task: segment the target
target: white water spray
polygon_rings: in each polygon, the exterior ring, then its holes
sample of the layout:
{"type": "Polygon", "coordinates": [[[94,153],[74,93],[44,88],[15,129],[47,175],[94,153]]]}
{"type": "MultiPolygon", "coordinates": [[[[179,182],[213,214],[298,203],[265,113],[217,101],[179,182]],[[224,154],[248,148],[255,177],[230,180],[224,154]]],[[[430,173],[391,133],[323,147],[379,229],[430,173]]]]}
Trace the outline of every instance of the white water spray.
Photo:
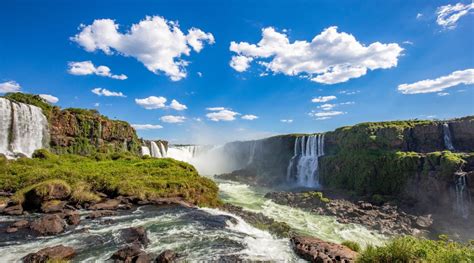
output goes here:
{"type": "Polygon", "coordinates": [[[450,128],[448,123],[443,123],[444,142],[446,148],[451,151],[454,151],[455,149],[453,145],[451,135],[450,128]]]}
{"type": "Polygon", "coordinates": [[[318,161],[319,157],[324,155],[324,134],[316,134],[318,135],[303,136],[297,137],[295,141],[294,155],[290,161],[287,171],[287,176],[288,180],[292,181],[296,180],[297,185],[305,187],[319,187],[318,166],[318,161]]]}
{"type": "Polygon", "coordinates": [[[457,177],[455,181],[455,190],[456,196],[455,211],[461,216],[466,219],[469,217],[469,209],[471,201],[470,199],[470,195],[469,191],[467,187],[466,177],[466,173],[464,172],[458,172],[455,174],[457,177]]]}
{"type": "Polygon", "coordinates": [[[13,102],[7,99],[0,98],[0,153],[2,153],[9,157],[15,157],[18,153],[31,157],[34,151],[38,149],[47,147],[49,139],[48,122],[41,109],[35,106],[26,104],[13,102]]]}
{"type": "Polygon", "coordinates": [[[149,155],[147,156],[151,156],[151,154],[150,149],[146,146],[141,146],[141,152],[142,156],[149,155]]]}
{"type": "MultiPolygon", "coordinates": [[[[160,141],[154,142],[156,141],[150,141],[151,151],[151,157],[158,158],[166,158],[167,156],[167,152],[164,144],[160,141]]],[[[142,148],[142,152],[143,154],[143,150],[142,148]]]]}

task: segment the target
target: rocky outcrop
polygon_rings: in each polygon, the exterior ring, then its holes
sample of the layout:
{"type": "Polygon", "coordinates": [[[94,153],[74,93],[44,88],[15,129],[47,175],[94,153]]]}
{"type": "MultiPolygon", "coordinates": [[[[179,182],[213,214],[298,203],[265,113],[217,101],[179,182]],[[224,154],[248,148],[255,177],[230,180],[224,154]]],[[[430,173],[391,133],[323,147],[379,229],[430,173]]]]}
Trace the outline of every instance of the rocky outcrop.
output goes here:
{"type": "Polygon", "coordinates": [[[39,235],[45,235],[43,236],[51,235],[55,235],[64,232],[66,226],[66,222],[62,219],[60,215],[56,214],[48,214],[36,220],[31,223],[30,228],[34,231],[39,235]]]}
{"type": "Polygon", "coordinates": [[[26,256],[22,259],[24,263],[34,263],[55,262],[60,262],[67,261],[73,258],[76,254],[75,250],[71,247],[61,245],[57,245],[59,246],[50,247],[42,249],[35,253],[31,253],[26,256]]]}
{"type": "Polygon", "coordinates": [[[156,263],[170,263],[175,262],[178,256],[174,251],[170,250],[166,250],[164,251],[158,255],[158,256],[155,260],[156,263]]]}
{"type": "Polygon", "coordinates": [[[139,245],[135,244],[131,245],[128,245],[120,249],[111,256],[111,258],[114,262],[141,263],[147,263],[151,261],[150,257],[148,256],[146,252],[140,249],[139,245]]]}
{"type": "Polygon", "coordinates": [[[358,255],[358,253],[353,251],[347,247],[342,245],[326,242],[320,239],[312,237],[296,236],[291,238],[291,242],[293,249],[297,255],[306,260],[313,262],[335,262],[333,263],[340,262],[348,263],[355,262],[358,255]]]}
{"type": "Polygon", "coordinates": [[[150,240],[148,238],[147,233],[144,227],[132,227],[128,228],[121,231],[121,234],[124,239],[126,243],[131,243],[140,245],[144,247],[145,247],[149,244],[150,240]]]}

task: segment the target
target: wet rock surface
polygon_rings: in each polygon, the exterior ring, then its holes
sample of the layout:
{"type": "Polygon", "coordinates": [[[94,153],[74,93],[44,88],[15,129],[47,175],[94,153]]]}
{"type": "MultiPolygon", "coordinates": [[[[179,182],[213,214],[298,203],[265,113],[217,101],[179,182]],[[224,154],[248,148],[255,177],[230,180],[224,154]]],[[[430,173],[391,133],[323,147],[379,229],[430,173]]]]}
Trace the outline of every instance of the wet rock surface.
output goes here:
{"type": "Polygon", "coordinates": [[[175,262],[178,256],[174,251],[170,250],[166,250],[164,251],[158,255],[158,256],[155,260],[156,263],[168,263],[175,262]]]}
{"type": "Polygon", "coordinates": [[[96,219],[102,217],[110,216],[114,216],[118,214],[116,211],[108,210],[96,210],[98,211],[93,211],[88,214],[86,218],[89,219],[96,219]]]}
{"type": "Polygon", "coordinates": [[[433,222],[431,215],[419,216],[412,215],[400,210],[397,206],[386,203],[380,206],[363,201],[351,201],[343,199],[328,199],[323,201],[312,192],[274,192],[266,194],[266,197],[271,199],[276,203],[300,208],[321,215],[336,216],[339,223],[356,223],[377,231],[383,234],[396,235],[401,234],[420,235],[426,232],[431,226],[433,222]]]}
{"type": "Polygon", "coordinates": [[[311,262],[344,262],[346,263],[355,262],[358,253],[353,251],[347,247],[342,245],[326,242],[320,239],[312,237],[296,236],[291,238],[291,242],[293,249],[296,254],[302,258],[311,262]]]}
{"type": "Polygon", "coordinates": [[[139,245],[145,247],[149,244],[150,240],[148,238],[147,233],[144,227],[129,227],[131,228],[123,229],[121,234],[124,239],[127,243],[131,243],[139,245]]]}
{"type": "Polygon", "coordinates": [[[146,253],[145,251],[141,250],[140,246],[138,244],[134,244],[132,245],[128,245],[120,249],[112,255],[110,259],[114,262],[130,262],[128,263],[137,262],[149,262],[151,261],[149,257],[146,253]]]}
{"type": "Polygon", "coordinates": [[[60,215],[56,214],[49,214],[41,217],[42,218],[37,219],[31,223],[30,227],[36,234],[41,235],[55,235],[61,233],[65,230],[66,224],[66,222],[62,219],[60,215]]]}
{"type": "Polygon", "coordinates": [[[34,263],[55,262],[64,261],[72,259],[75,255],[75,250],[71,247],[61,245],[57,245],[59,246],[50,247],[42,249],[35,253],[31,253],[26,256],[22,259],[24,263],[34,263]]]}

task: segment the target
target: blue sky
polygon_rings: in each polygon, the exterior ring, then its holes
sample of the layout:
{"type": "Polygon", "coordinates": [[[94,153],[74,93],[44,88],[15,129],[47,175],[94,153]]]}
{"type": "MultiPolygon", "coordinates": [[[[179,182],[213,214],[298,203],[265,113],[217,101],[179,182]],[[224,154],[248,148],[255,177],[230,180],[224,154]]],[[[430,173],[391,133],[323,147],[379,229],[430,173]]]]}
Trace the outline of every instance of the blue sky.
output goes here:
{"type": "Polygon", "coordinates": [[[402,119],[450,118],[474,114],[473,70],[474,66],[474,3],[467,1],[383,1],[291,1],[192,1],[58,1],[3,1],[0,6],[0,90],[19,90],[26,93],[47,94],[60,99],[56,104],[62,107],[97,108],[102,114],[134,124],[149,124],[156,129],[138,130],[139,135],[148,138],[160,138],[181,143],[217,143],[238,139],[248,139],[286,133],[326,131],[360,122],[402,119]],[[182,33],[164,37],[175,26],[182,33]],[[238,62],[230,66],[232,57],[239,57],[238,62]],[[133,24],[140,32],[133,33],[130,29],[133,24]],[[75,65],[75,70],[71,69],[72,62],[87,62],[75,65]],[[172,100],[179,102],[171,107],[172,100]],[[206,108],[223,108],[211,111],[206,108]],[[158,98],[145,100],[151,96],[158,98]]]}

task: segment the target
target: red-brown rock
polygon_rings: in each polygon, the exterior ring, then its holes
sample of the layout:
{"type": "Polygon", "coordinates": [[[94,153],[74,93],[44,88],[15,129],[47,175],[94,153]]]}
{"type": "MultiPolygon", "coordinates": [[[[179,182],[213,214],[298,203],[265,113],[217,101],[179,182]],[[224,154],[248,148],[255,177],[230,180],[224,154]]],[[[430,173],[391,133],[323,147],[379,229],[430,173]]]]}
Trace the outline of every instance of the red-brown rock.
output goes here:
{"type": "Polygon", "coordinates": [[[313,262],[347,262],[345,263],[355,262],[358,253],[353,251],[345,246],[333,243],[327,242],[317,238],[311,237],[296,236],[291,238],[291,242],[293,249],[297,255],[306,260],[313,262]]]}
{"type": "Polygon", "coordinates": [[[56,246],[42,249],[35,253],[31,253],[26,256],[22,259],[24,263],[41,263],[55,261],[72,259],[75,255],[75,251],[72,247],[62,246],[64,245],[60,245],[56,246]]]}
{"type": "Polygon", "coordinates": [[[60,233],[64,231],[65,229],[66,224],[65,222],[59,215],[55,214],[48,214],[38,219],[31,223],[30,228],[38,234],[41,235],[55,235],[60,233]]]}

